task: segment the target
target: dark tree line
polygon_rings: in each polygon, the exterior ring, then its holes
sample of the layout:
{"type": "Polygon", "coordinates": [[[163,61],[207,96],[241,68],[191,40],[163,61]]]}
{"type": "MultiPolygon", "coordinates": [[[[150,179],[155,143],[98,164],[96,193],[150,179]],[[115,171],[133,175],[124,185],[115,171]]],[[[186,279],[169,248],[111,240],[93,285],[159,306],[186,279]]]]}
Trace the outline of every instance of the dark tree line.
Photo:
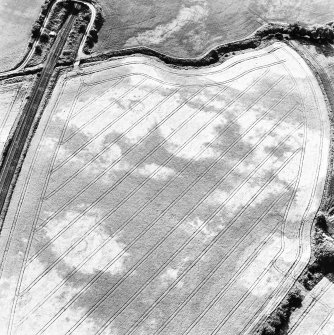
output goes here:
{"type": "Polygon", "coordinates": [[[279,335],[282,331],[288,324],[292,313],[295,309],[300,307],[302,303],[303,297],[299,289],[295,289],[290,291],[284,300],[268,318],[262,328],[260,332],[261,335],[279,335]]]}
{"type": "Polygon", "coordinates": [[[282,38],[284,34],[288,35],[292,38],[309,38],[310,40],[322,43],[330,43],[334,42],[334,30],[333,23],[328,24],[319,26],[307,26],[298,22],[293,24],[285,25],[280,25],[270,24],[264,27],[255,34],[260,37],[271,36],[282,38]]]}

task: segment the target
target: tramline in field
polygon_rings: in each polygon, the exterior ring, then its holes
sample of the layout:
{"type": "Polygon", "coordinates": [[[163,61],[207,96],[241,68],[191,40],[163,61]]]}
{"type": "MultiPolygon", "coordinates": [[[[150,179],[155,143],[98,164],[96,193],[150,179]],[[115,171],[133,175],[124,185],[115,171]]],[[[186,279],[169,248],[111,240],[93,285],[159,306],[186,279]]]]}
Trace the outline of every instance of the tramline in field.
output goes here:
{"type": "Polygon", "coordinates": [[[246,333],[281,301],[305,266],[309,259],[311,222],[320,204],[327,170],[329,129],[326,105],[316,79],[302,59],[283,43],[276,43],[271,46],[231,58],[224,63],[210,67],[183,69],[169,67],[155,59],[141,56],[126,57],[83,67],[80,71],[64,72],[57,84],[34,137],[19,178],[4,226],[0,249],[4,256],[0,283],[9,308],[0,315],[1,334],[229,334],[246,333]]]}

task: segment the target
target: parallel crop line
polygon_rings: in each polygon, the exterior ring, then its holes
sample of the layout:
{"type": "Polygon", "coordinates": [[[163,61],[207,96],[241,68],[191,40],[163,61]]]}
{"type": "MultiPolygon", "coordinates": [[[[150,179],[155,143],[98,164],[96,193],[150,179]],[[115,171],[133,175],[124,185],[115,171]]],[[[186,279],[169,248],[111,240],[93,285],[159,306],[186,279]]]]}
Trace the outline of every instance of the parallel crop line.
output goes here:
{"type": "MultiPolygon", "coordinates": [[[[44,221],[38,228],[39,231],[42,228],[69,205],[74,201],[91,186],[94,184],[119,162],[136,147],[152,134],[156,130],[165,122],[172,116],[177,112],[192,98],[197,95],[198,92],[205,88],[201,88],[164,118],[158,123],[142,138],[131,147],[120,157],[107,167],[103,172],[98,175],[83,188],[74,196],[46,219],[44,221]]],[[[138,167],[142,163],[162,146],[174,135],[175,131],[174,131],[148,153],[135,165],[132,168],[113,184],[111,188],[106,191],[101,195],[87,208],[77,217],[81,217],[107,195],[138,167]]]]}
{"type": "MultiPolygon", "coordinates": [[[[82,321],[88,317],[103,301],[107,299],[120,284],[128,277],[157,249],[193,212],[200,204],[204,202],[209,195],[222,184],[222,183],[235,169],[238,166],[249,156],[278,125],[276,125],[265,134],[261,138],[254,147],[233,166],[230,171],[223,176],[206,194],[197,205],[188,212],[168,234],[161,239],[134,267],[132,267],[131,272],[129,272],[104,295],[100,302],[96,303],[91,310],[90,310],[79,320],[82,321]]],[[[128,302],[121,307],[103,327],[104,330],[125,308],[129,306],[132,301],[163,271],[195,238],[209,222],[213,219],[217,212],[217,209],[209,218],[205,220],[179,249],[166,261],[136,293],[136,294],[127,301],[128,302]]],[[[247,177],[242,184],[238,186],[222,204],[218,208],[222,209],[242,187],[260,168],[267,160],[271,158],[274,153],[292,134],[288,134],[272,151],[247,177]]],[[[245,206],[231,222],[220,233],[220,238],[237,219],[249,207],[245,205],[245,206]]],[[[72,333],[74,329],[72,330],[67,333],[72,333]]]]}
{"type": "MultiPolygon", "coordinates": [[[[277,258],[281,255],[284,250],[284,243],[283,243],[273,259],[269,263],[266,268],[262,271],[261,275],[257,278],[249,290],[244,294],[242,298],[240,298],[238,302],[232,309],[224,319],[219,322],[212,334],[215,334],[220,331],[220,330],[226,322],[235,312],[240,305],[249,295],[256,286],[262,279],[264,275],[268,272],[271,266],[276,262],[277,258]]],[[[224,289],[208,304],[206,308],[196,319],[183,335],[188,334],[209,311],[224,295],[226,291],[225,286],[224,289]]],[[[287,208],[285,212],[283,223],[283,227],[281,230],[281,237],[282,239],[284,234],[285,228],[285,223],[289,212],[298,187],[301,175],[302,165],[300,161],[297,175],[295,179],[294,183],[296,183],[290,200],[287,208]]],[[[301,151],[304,152],[305,142],[304,140],[301,151]]],[[[303,121],[298,127],[305,125],[303,121]]]]}
{"type": "MultiPolygon", "coordinates": [[[[105,217],[101,219],[91,228],[83,235],[60,256],[41,273],[31,284],[32,286],[35,284],[56,265],[72,250],[92,231],[100,225],[105,219],[105,217]]],[[[113,213],[119,208],[134,194],[152,178],[163,166],[163,165],[157,169],[150,175],[145,178],[145,180],[134,189],[115,207],[113,207],[112,213],[113,213]]],[[[196,111],[196,113],[192,114],[191,119],[202,110],[209,102],[209,101],[196,111]]],[[[56,240],[56,238],[60,236],[59,233],[53,237],[53,239],[46,244],[49,245],[56,240]]],[[[195,135],[200,132],[199,130],[186,142],[190,143],[189,142],[197,136],[195,135]]],[[[169,160],[173,159],[173,155],[170,155],[168,159],[169,160]]],[[[75,222],[71,222],[71,225],[65,227],[67,231],[67,229],[75,222]]],[[[26,292],[31,286],[29,285],[24,292],[26,292]]],[[[219,94],[218,92],[210,101],[219,94]]],[[[179,148],[180,152],[183,149],[179,148]]],[[[110,213],[109,212],[108,216],[112,214],[110,213]]],[[[64,229],[60,232],[63,233],[64,229]]],[[[185,144],[181,147],[183,147],[187,144],[185,144]]],[[[203,130],[203,125],[201,130],[203,130]]],[[[42,248],[45,249],[45,246],[42,248]]]]}
{"type": "MultiPolygon", "coordinates": [[[[317,181],[319,178],[319,174],[321,162],[318,158],[316,174],[316,178],[314,178],[311,195],[306,209],[304,212],[301,222],[301,226],[299,227],[298,232],[299,246],[298,255],[287,273],[284,278],[287,278],[290,274],[297,266],[302,255],[303,250],[302,235],[304,228],[306,220],[305,219],[309,212],[311,206],[314,199],[314,194],[316,190],[317,181]]],[[[320,146],[320,157],[322,156],[323,146],[324,131],[323,116],[318,114],[320,110],[318,101],[317,96],[315,93],[314,88],[312,84],[308,78],[308,83],[311,89],[316,102],[317,107],[316,109],[320,122],[321,127],[320,146]]],[[[305,113],[305,103],[299,88],[298,90],[299,94],[303,103],[304,118],[306,119],[305,134],[305,142],[307,135],[307,121],[305,113]]],[[[277,296],[280,290],[281,291],[285,288],[282,283],[277,290],[275,290],[277,296]]],[[[289,73],[294,82],[296,82],[290,70],[283,65],[288,73],[289,73]]],[[[263,306],[264,305],[269,303],[264,302],[263,306]]]]}
{"type": "MultiPolygon", "coordinates": [[[[59,284],[51,291],[45,299],[47,299],[56,291],[72,276],[92,257],[107,243],[119,232],[128,224],[150,204],[154,201],[154,199],[166,189],[184,170],[205,151],[215,142],[215,140],[222,136],[233,124],[239,118],[252,108],[254,104],[256,104],[266,93],[266,92],[261,96],[250,106],[243,112],[232,120],[222,133],[215,136],[205,148],[204,148],[197,154],[171,179],[152,197],[145,202],[128,220],[105,240],[100,246],[96,247],[90,255],[85,259],[59,284]]],[[[114,211],[111,211],[104,217],[99,220],[85,235],[87,235],[94,229],[101,224],[103,220],[107,219],[114,211]]],[[[41,303],[36,306],[33,309],[29,314],[33,313],[36,309],[40,307],[42,303],[41,303]]],[[[165,165],[172,157],[175,153],[169,157],[170,158],[161,165],[165,165]]],[[[156,173],[161,168],[158,168],[150,177],[156,173]]],[[[284,100],[285,97],[283,97],[280,102],[284,100]]],[[[182,150],[184,146],[181,147],[180,150],[182,150]]],[[[279,103],[274,104],[278,105],[279,103]]],[[[203,128],[202,126],[200,130],[203,128]]]]}
{"type": "Polygon", "coordinates": [[[138,88],[142,83],[146,81],[146,78],[141,79],[137,84],[132,86],[122,94],[101,110],[99,112],[86,122],[77,129],[66,138],[62,141],[62,144],[65,144],[79,132],[89,124],[96,120],[99,117],[106,112],[109,108],[115,104],[134,90],[138,88]]]}
{"type": "MultiPolygon", "coordinates": [[[[48,217],[38,228],[39,230],[44,226],[77,198],[99,179],[105,174],[126,155],[131,151],[143,141],[162,124],[170,117],[174,114],[186,104],[191,98],[197,94],[195,93],[175,109],[168,115],[157,124],[139,141],[134,145],[127,150],[122,157],[115,161],[106,169],[96,177],[72,198],[69,202],[65,204],[55,212],[48,217]]],[[[174,131],[164,139],[161,143],[150,152],[129,171],[122,178],[118,180],[116,184],[123,180],[130,174],[145,160],[153,153],[161,147],[174,133],[174,131]]],[[[118,186],[114,184],[111,189],[108,190],[92,203],[85,211],[77,217],[80,217],[102,199],[111,192],[113,188],[118,186]]],[[[234,103],[237,98],[243,93],[241,92],[230,104],[234,103]]],[[[201,87],[198,91],[204,90],[205,87],[201,87]]],[[[251,86],[255,83],[253,83],[249,86],[251,86]]],[[[248,90],[246,88],[244,91],[248,90]]],[[[262,73],[260,77],[263,75],[262,73]]]]}
{"type": "MultiPolygon", "coordinates": [[[[28,257],[31,246],[34,233],[34,227],[36,223],[37,219],[37,214],[40,210],[41,204],[41,198],[37,204],[37,211],[35,214],[32,228],[29,233],[28,242],[24,254],[23,264],[20,269],[19,276],[15,290],[15,296],[11,308],[10,318],[10,322],[8,326],[8,333],[11,334],[14,320],[14,318],[21,286],[24,274],[24,264],[28,257]]],[[[22,190],[20,198],[20,204],[16,211],[13,222],[12,226],[17,224],[19,217],[21,209],[26,193],[30,179],[33,173],[33,168],[39,154],[42,140],[47,131],[48,126],[42,131],[42,133],[38,145],[32,160],[32,164],[30,165],[28,173],[28,177],[24,182],[23,190],[22,190]]],[[[51,117],[54,111],[58,105],[63,94],[67,82],[63,80],[60,92],[53,107],[51,112],[48,117],[47,126],[50,123],[51,117]]],[[[81,89],[81,83],[78,88],[75,96],[74,103],[71,107],[70,112],[63,126],[59,141],[63,138],[68,122],[68,118],[73,111],[78,95],[81,89]]],[[[42,194],[44,193],[51,173],[48,173],[45,182],[43,183],[42,194]]],[[[50,172],[53,163],[55,158],[55,152],[52,157],[51,161],[48,167],[48,172],[50,172]]],[[[10,247],[9,242],[6,246],[6,251],[5,253],[6,255],[10,247]]],[[[10,235],[10,239],[12,238],[13,230],[11,230],[10,235]]],[[[58,142],[56,150],[59,148],[59,142],[58,142]]]]}
{"type": "MultiPolygon", "coordinates": [[[[61,184],[48,194],[43,200],[47,200],[60,190],[62,188],[80,172],[86,167],[90,165],[90,163],[102,155],[105,151],[109,149],[114,145],[121,139],[124,137],[136,126],[149,115],[163,102],[167,100],[177,92],[177,90],[174,90],[171,95],[169,95],[156,105],[152,108],[135,122],[127,129],[122,133],[120,134],[114,139],[102,150],[91,159],[87,165],[87,163],[75,173],[67,179],[61,184]]],[[[68,162],[84,148],[92,142],[98,137],[102,134],[113,125],[117,122],[121,120],[124,116],[132,110],[144,100],[160,88],[161,86],[156,87],[147,94],[139,101],[134,105],[123,113],[120,116],[109,123],[100,131],[89,140],[83,144],[78,148],[59,165],[54,171],[54,172],[60,168],[68,162]]]]}
{"type": "MultiPolygon", "coordinates": [[[[78,218],[73,220],[66,226],[47,243],[40,251],[42,251],[56,239],[65,231],[71,227],[80,217],[78,218]]],[[[194,134],[188,139],[188,143],[189,142],[195,138],[205,127],[217,117],[220,115],[216,114],[194,134]]],[[[113,213],[115,212],[117,208],[115,210],[114,207],[112,211],[111,211],[105,216],[97,222],[94,226],[95,228],[99,225],[113,213]]],[[[159,171],[156,170],[149,176],[139,185],[138,189],[145,183],[155,174],[159,171]]],[[[171,154],[170,157],[166,159],[162,166],[164,165],[173,158],[171,154]]],[[[187,143],[186,143],[176,151],[181,151],[183,148],[187,143]]],[[[256,80],[253,84],[255,85],[255,83],[259,81],[262,76],[256,80]]],[[[240,95],[241,95],[246,92],[244,91],[239,94],[240,95]]],[[[229,103],[232,104],[235,99],[229,103]]],[[[178,129],[175,129],[174,132],[178,131],[178,129]]],[[[224,110],[228,108],[228,106],[226,106],[224,110]]],[[[179,129],[182,125],[182,124],[178,127],[179,129]]],[[[27,288],[23,291],[25,292],[28,288],[27,288]]],[[[178,175],[181,173],[179,171],[178,175]]],[[[227,130],[226,128],[224,132],[227,130]]],[[[137,191],[136,189],[134,193],[137,191]]],[[[126,225],[129,223],[128,221],[126,225]]],[[[280,77],[279,82],[281,79],[280,77]]],[[[221,136],[222,134],[218,135],[221,136]]],[[[123,225],[122,230],[124,227],[123,225]]],[[[269,109],[268,112],[270,111],[269,109]]]]}
{"type": "MultiPolygon", "coordinates": [[[[217,241],[221,236],[220,232],[201,253],[191,264],[183,274],[174,281],[162,295],[157,299],[155,301],[144,313],[130,328],[125,334],[126,335],[132,334],[135,331],[139,324],[143,322],[153,310],[162,300],[177,284],[189,271],[192,268],[198,263],[201,259],[212,247],[217,241]]],[[[254,200],[276,177],[301,150],[296,150],[290,157],[285,160],[281,166],[269,180],[265,183],[251,200],[251,202],[247,205],[249,206],[254,200]]],[[[220,205],[213,214],[215,215],[221,210],[220,205]]]]}
{"type": "MultiPolygon", "coordinates": [[[[214,296],[215,297],[199,315],[181,335],[189,334],[189,333],[212,307],[226,292],[235,282],[240,275],[254,260],[260,253],[269,240],[275,235],[277,228],[283,223],[279,222],[273,227],[271,232],[253,252],[245,261],[242,265],[238,270],[223,287],[219,294],[214,296]]],[[[285,187],[288,190],[282,194],[279,198],[272,202],[271,206],[268,208],[248,230],[246,234],[238,241],[237,246],[232,248],[232,249],[224,258],[226,259],[230,257],[232,252],[234,252],[242,242],[246,239],[248,235],[266,216],[275,205],[289,192],[292,185],[296,185],[297,181],[298,177],[296,177],[290,184],[285,187]]],[[[157,333],[160,334],[163,329],[171,322],[179,311],[179,307],[177,311],[172,314],[172,318],[167,320],[168,322],[165,323],[159,328],[157,333]]],[[[182,304],[181,310],[184,307],[183,304],[187,304],[194,295],[192,293],[182,304]]],[[[210,272],[209,276],[205,279],[206,283],[216,272],[210,272]]],[[[291,196],[289,200],[289,206],[292,199],[295,191],[295,186],[291,196]]],[[[201,282],[200,287],[196,288],[195,293],[199,290],[202,285],[201,282]]],[[[218,265],[217,271],[222,264],[218,265]]],[[[288,207],[285,211],[287,215],[288,207]]]]}
{"type": "MultiPolygon", "coordinates": [[[[213,274],[209,274],[209,276],[194,290],[192,292],[186,299],[168,319],[164,323],[154,334],[160,334],[163,330],[174,318],[187,303],[191,300],[193,296],[195,296],[199,289],[211,278],[213,274]]],[[[220,262],[225,262],[225,260],[231,256],[231,255],[247,237],[251,231],[255,230],[254,229],[264,217],[268,213],[265,213],[262,217],[251,226],[248,230],[236,243],[226,254],[225,258],[220,262]]],[[[274,150],[276,150],[296,131],[304,124],[302,123],[288,134],[274,150]]],[[[228,283],[224,286],[224,293],[227,289],[226,285],[232,285],[234,283],[230,281],[237,275],[235,274],[228,283]]],[[[181,335],[188,334],[195,325],[193,325],[188,327],[188,329],[181,335]]],[[[202,312],[197,318],[194,322],[197,324],[202,317],[201,315],[206,313],[202,312]]],[[[297,182],[297,177],[296,180],[291,183],[288,188],[297,182]]],[[[277,203],[275,201],[269,210],[277,203]]],[[[244,263],[242,267],[244,267],[246,263],[244,263]]],[[[219,264],[218,267],[219,267],[223,264],[219,264]]],[[[280,200],[278,198],[277,202],[280,200]]],[[[215,299],[218,297],[216,295],[215,299]]],[[[290,198],[293,199],[293,196],[290,198]]]]}
{"type": "MultiPolygon", "coordinates": [[[[58,170],[70,160],[84,148],[92,142],[102,134],[113,125],[120,120],[132,110],[132,108],[128,108],[130,109],[125,109],[123,112],[110,122],[101,130],[84,143],[67,157],[53,169],[53,173],[57,171],[58,170]]],[[[146,93],[139,101],[137,101],[133,107],[135,107],[148,97],[153,92],[158,89],[158,87],[154,87],[151,91],[146,93]]],[[[101,110],[107,111],[110,106],[114,104],[121,99],[119,98],[118,100],[114,100],[110,105],[101,110]]],[[[123,98],[126,95],[128,94],[123,94],[123,98]]],[[[66,141],[61,144],[67,143],[67,139],[66,141]]],[[[141,83],[144,81],[142,79],[141,83]]],[[[128,90],[127,93],[129,92],[128,90]]]]}
{"type": "Polygon", "coordinates": [[[327,325],[328,321],[332,318],[334,312],[333,311],[332,309],[328,314],[324,320],[321,324],[316,331],[314,335],[318,335],[323,332],[324,327],[327,325]]]}
{"type": "MultiPolygon", "coordinates": [[[[109,262],[99,274],[97,275],[70,300],[55,316],[44,326],[48,329],[49,324],[53,322],[62,312],[66,310],[69,305],[70,305],[102,275],[105,270],[113,264],[117,259],[113,258],[112,263],[109,262]]],[[[170,208],[186,194],[185,192],[184,192],[176,198],[156,219],[137,236],[136,240],[138,239],[148,231],[161,217],[165,215],[170,208]]],[[[205,172],[206,173],[211,170],[226,153],[229,150],[238,142],[234,142],[231,146],[214,161],[205,172]]],[[[239,137],[236,141],[240,140],[247,133],[263,118],[272,110],[268,108],[268,110],[263,116],[253,123],[253,125],[246,130],[239,137]]],[[[203,175],[198,176],[194,182],[188,186],[188,187],[185,191],[188,192],[191,187],[201,179],[205,176],[203,175]]],[[[121,255],[121,252],[118,256],[118,259],[121,255]]],[[[291,109],[288,113],[292,112],[291,109]]]]}
{"type": "MultiPolygon", "coordinates": [[[[56,192],[57,191],[65,186],[63,185],[67,183],[72,180],[71,179],[75,177],[86,168],[91,164],[115,144],[115,140],[110,142],[107,146],[94,156],[85,164],[72,175],[66,179],[63,183],[56,188],[56,192]]],[[[145,116],[145,117],[149,115],[163,104],[175,94],[180,91],[178,90],[180,89],[176,89],[170,92],[172,93],[170,94],[164,98],[156,105],[149,110],[145,116]]],[[[50,196],[55,190],[54,190],[48,195],[50,196]]],[[[123,153],[122,156],[124,155],[123,153]]]]}
{"type": "MultiPolygon", "coordinates": [[[[164,72],[179,76],[186,77],[195,77],[206,76],[224,72],[227,70],[240,64],[257,58],[263,58],[268,57],[272,53],[280,49],[280,47],[272,47],[269,51],[259,54],[254,54],[245,58],[231,62],[230,64],[222,69],[209,72],[192,74],[188,74],[183,72],[181,75],[179,69],[173,71],[172,68],[165,65],[163,66],[159,66],[160,64],[153,62],[146,63],[144,59],[142,59],[139,61],[134,61],[122,62],[121,64],[106,66],[102,68],[102,71],[118,68],[124,67],[124,66],[128,67],[128,65],[144,65],[156,68],[164,72]]],[[[96,69],[85,69],[85,75],[94,74],[96,73],[96,69]]],[[[149,77],[153,79],[158,79],[153,77],[149,77]]],[[[103,82],[102,81],[97,82],[103,82]]],[[[141,74],[143,73],[138,73],[141,74]]]]}
{"type": "Polygon", "coordinates": [[[315,305],[320,299],[327,291],[330,287],[331,282],[330,281],[321,289],[320,294],[317,295],[317,297],[313,297],[313,299],[312,301],[303,312],[298,319],[291,328],[290,327],[287,334],[290,334],[294,332],[299,326],[315,305]]]}
{"type": "MultiPolygon", "coordinates": [[[[18,87],[17,91],[6,112],[4,117],[3,118],[1,122],[0,129],[0,134],[1,134],[10,114],[13,107],[22,89],[22,85],[18,87]]],[[[14,121],[15,123],[15,120],[14,121]]]]}
{"type": "MultiPolygon", "coordinates": [[[[70,120],[74,119],[77,115],[78,115],[89,106],[93,104],[94,102],[110,92],[113,88],[117,87],[118,84],[121,83],[122,79],[126,78],[127,76],[125,75],[123,76],[117,77],[117,79],[113,78],[113,80],[114,82],[109,86],[101,93],[96,96],[92,99],[87,102],[80,107],[77,112],[72,115],[70,120]]],[[[85,94],[91,90],[93,88],[89,87],[87,89],[80,93],[82,94],[80,95],[85,94]]],[[[110,79],[107,80],[110,82],[110,79]]]]}
{"type": "MultiPolygon", "coordinates": [[[[219,323],[215,328],[212,334],[217,334],[229,319],[236,311],[246,298],[250,295],[253,290],[258,284],[266,274],[269,270],[272,267],[283,252],[285,243],[284,244],[285,226],[286,220],[292,205],[292,202],[297,192],[297,188],[299,184],[301,175],[302,167],[302,163],[301,165],[302,157],[299,166],[298,173],[296,179],[296,185],[284,216],[283,226],[281,230],[281,245],[279,250],[267,266],[258,277],[247,292],[243,295],[225,317],[219,323]]],[[[196,325],[204,316],[213,306],[215,304],[221,299],[225,292],[220,292],[210,303],[207,310],[206,309],[202,316],[196,319],[196,325]]],[[[302,153],[304,152],[305,144],[305,140],[302,149],[302,153]]],[[[195,325],[188,330],[190,331],[195,325]]],[[[284,277],[288,276],[286,274],[284,277]]]]}
{"type": "MultiPolygon", "coordinates": [[[[271,67],[272,66],[284,63],[284,61],[277,61],[272,63],[261,66],[256,67],[249,70],[245,71],[241,74],[225,81],[217,83],[213,86],[222,86],[222,85],[227,83],[232,82],[242,77],[251,72],[253,72],[260,69],[266,69],[271,67]]],[[[140,75],[141,75],[146,78],[152,79],[163,84],[171,86],[172,84],[167,83],[160,80],[158,80],[150,76],[143,74],[137,73],[140,75]]],[[[210,85],[206,85],[202,88],[210,87],[210,85]]],[[[107,110],[102,110],[101,114],[102,114],[107,110]]],[[[67,139],[62,143],[66,143],[69,139],[67,139]]],[[[89,123],[93,121],[93,119],[90,119],[89,123]]],[[[110,106],[105,107],[108,109],[110,106]]],[[[77,133],[81,128],[76,131],[77,133]]],[[[179,87],[179,85],[175,85],[178,87],[179,87]]],[[[119,99],[124,96],[121,96],[119,99]]],[[[130,92],[129,90],[127,93],[130,92]]],[[[98,117],[98,116],[99,115],[95,116],[98,117]]],[[[143,81],[145,80],[144,78],[143,81]]]]}
{"type": "MultiPolygon", "coordinates": [[[[49,272],[49,267],[53,268],[60,261],[72,250],[104,221],[108,218],[120,208],[131,197],[139,190],[159,172],[166,164],[173,159],[174,155],[181,151],[187,145],[204,129],[215,119],[221,115],[217,114],[210,119],[188,139],[179,149],[168,157],[161,165],[161,166],[144,179],[145,180],[134,189],[115,206],[113,207],[112,211],[102,218],[97,222],[85,233],[74,243],[62,255],[58,257],[56,261],[47,268],[43,274],[49,272]]],[[[119,229],[115,232],[102,243],[98,248],[94,250],[94,253],[100,250],[119,230],[119,229]]],[[[194,161],[193,159],[188,162],[188,164],[177,173],[167,184],[169,184],[173,181],[184,171],[186,167],[190,165],[189,163],[194,161]]],[[[221,92],[219,92],[214,96],[204,105],[195,113],[197,113],[201,110],[217,96],[221,92]]],[[[166,184],[163,188],[158,191],[158,195],[166,188],[166,184]]],[[[277,82],[269,88],[264,94],[270,91],[277,82]]],[[[151,198],[149,203],[153,202],[151,198]]],[[[153,200],[155,199],[157,195],[155,195],[153,200]]],[[[249,109],[246,109],[243,114],[249,109]]],[[[282,79],[280,77],[279,83],[282,79]]],[[[222,135],[220,133],[219,137],[222,135]]],[[[122,225],[122,230],[124,227],[122,225]]]]}

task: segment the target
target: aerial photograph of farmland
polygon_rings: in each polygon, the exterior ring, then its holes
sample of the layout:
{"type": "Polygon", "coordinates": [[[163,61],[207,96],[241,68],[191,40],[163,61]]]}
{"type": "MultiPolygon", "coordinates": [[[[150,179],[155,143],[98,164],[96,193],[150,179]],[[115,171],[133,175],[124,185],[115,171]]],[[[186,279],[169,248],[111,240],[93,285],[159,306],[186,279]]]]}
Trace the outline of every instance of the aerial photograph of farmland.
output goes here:
{"type": "Polygon", "coordinates": [[[0,214],[0,335],[334,335],[334,0],[0,0],[0,214]]]}

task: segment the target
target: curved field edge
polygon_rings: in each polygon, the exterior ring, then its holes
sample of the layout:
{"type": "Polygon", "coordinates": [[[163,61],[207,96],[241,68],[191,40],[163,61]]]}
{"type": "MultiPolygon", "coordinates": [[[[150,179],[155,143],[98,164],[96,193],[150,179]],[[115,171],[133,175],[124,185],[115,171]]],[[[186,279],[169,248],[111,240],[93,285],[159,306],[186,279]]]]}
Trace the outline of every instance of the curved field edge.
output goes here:
{"type": "MultiPolygon", "coordinates": [[[[279,299],[280,296],[281,298],[281,294],[283,293],[281,293],[277,299],[279,299]]],[[[24,168],[27,169],[27,168],[28,167],[24,168]]],[[[21,177],[19,178],[24,178],[22,177],[21,177]]],[[[322,187],[320,186],[319,186],[317,187],[322,187]]],[[[306,248],[307,250],[307,245],[306,248]]],[[[30,159],[30,158],[29,157],[29,159],[30,159]]],[[[24,173],[23,172],[23,174],[24,174],[24,173]]],[[[13,206],[14,206],[14,205],[13,204],[13,206]]],[[[297,272],[298,272],[298,271],[297,270],[297,272]]],[[[268,306],[268,308],[269,308],[269,307],[268,306]]],[[[270,306],[270,308],[271,308],[271,307],[270,306]]]]}
{"type": "MultiPolygon", "coordinates": [[[[298,292],[302,303],[297,306],[292,306],[286,315],[282,317],[282,305],[284,301],[274,310],[267,321],[261,325],[258,331],[264,334],[270,334],[275,330],[281,334],[289,334],[295,330],[303,320],[307,318],[308,309],[309,311],[319,298],[314,296],[313,292],[317,292],[322,287],[320,283],[333,281],[333,270],[329,265],[318,258],[324,247],[321,243],[323,238],[328,241],[333,243],[333,218],[334,192],[333,185],[334,171],[333,167],[334,159],[334,120],[333,116],[334,106],[334,86],[333,82],[334,74],[333,68],[334,64],[334,49],[332,44],[323,45],[302,39],[297,39],[285,42],[292,48],[302,57],[312,71],[318,82],[325,100],[327,107],[330,124],[330,145],[327,174],[322,200],[318,212],[320,212],[319,216],[313,222],[311,233],[311,255],[310,260],[303,272],[297,279],[290,292],[298,292]],[[303,304],[304,298],[307,304],[305,308],[303,304]],[[292,325],[290,325],[290,316],[292,319],[292,325]],[[312,303],[308,306],[310,299],[312,303]],[[276,323],[276,327],[272,325],[276,323]]],[[[331,312],[317,330],[317,334],[325,325],[332,313],[331,312]]],[[[326,291],[321,290],[320,298],[326,291]]],[[[312,309],[312,317],[316,317],[312,309]]],[[[333,262],[332,258],[326,261],[333,262]]]]}
{"type": "Polygon", "coordinates": [[[323,183],[322,189],[323,189],[321,200],[317,209],[315,209],[313,218],[310,223],[307,247],[309,250],[309,261],[305,263],[304,269],[300,268],[300,275],[296,275],[290,284],[290,289],[279,299],[275,301],[272,305],[261,317],[255,320],[247,334],[259,333],[268,334],[285,334],[289,331],[288,324],[291,313],[292,313],[301,306],[301,302],[304,297],[305,287],[299,282],[310,264],[309,262],[314,262],[314,243],[313,238],[316,221],[316,214],[320,211],[327,212],[330,207],[333,206],[333,189],[330,188],[333,175],[334,145],[334,125],[332,112],[334,109],[333,88],[327,72],[315,58],[310,52],[300,47],[300,43],[305,43],[312,46],[316,46],[319,48],[317,52],[323,48],[323,44],[310,41],[307,39],[295,37],[290,41],[285,39],[284,43],[290,47],[302,59],[305,66],[311,73],[316,85],[321,91],[321,95],[326,106],[330,137],[328,149],[327,170],[326,177],[323,183]],[[266,324],[266,320],[271,318],[277,327],[275,333],[275,328],[269,327],[267,331],[262,327],[266,324]],[[290,303],[289,298],[290,294],[298,296],[298,301],[290,303]]]}

